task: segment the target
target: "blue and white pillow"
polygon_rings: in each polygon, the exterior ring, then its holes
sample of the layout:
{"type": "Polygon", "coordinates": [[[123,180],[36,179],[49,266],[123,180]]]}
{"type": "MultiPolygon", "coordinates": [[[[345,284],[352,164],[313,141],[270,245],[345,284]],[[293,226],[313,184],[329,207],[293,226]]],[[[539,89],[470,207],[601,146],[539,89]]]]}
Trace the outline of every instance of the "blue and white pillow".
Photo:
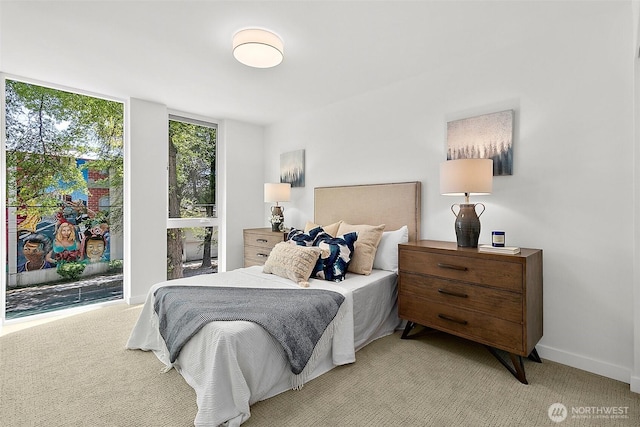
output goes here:
{"type": "Polygon", "coordinates": [[[317,227],[306,233],[301,230],[293,228],[290,231],[287,236],[287,240],[291,243],[301,246],[314,246],[315,239],[321,234],[326,234],[322,227],[317,227]]]}
{"type": "Polygon", "coordinates": [[[311,276],[326,280],[338,282],[344,280],[346,275],[348,266],[354,252],[354,245],[357,239],[357,232],[352,232],[341,236],[333,237],[326,233],[322,233],[316,236],[313,245],[320,247],[322,251],[321,255],[316,264],[311,276]]]}

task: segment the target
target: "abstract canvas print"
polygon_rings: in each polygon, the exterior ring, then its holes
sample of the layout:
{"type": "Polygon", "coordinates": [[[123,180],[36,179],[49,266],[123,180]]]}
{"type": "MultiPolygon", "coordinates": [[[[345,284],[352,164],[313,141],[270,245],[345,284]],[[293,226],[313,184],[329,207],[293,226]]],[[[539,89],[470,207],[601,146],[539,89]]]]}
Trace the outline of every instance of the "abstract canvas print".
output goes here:
{"type": "Polygon", "coordinates": [[[447,160],[478,158],[493,159],[493,176],[513,175],[513,128],[514,110],[508,110],[447,122],[447,160]]]}
{"type": "Polygon", "coordinates": [[[280,154],[280,183],[290,183],[292,187],[305,187],[305,150],[303,149],[280,154]]]}

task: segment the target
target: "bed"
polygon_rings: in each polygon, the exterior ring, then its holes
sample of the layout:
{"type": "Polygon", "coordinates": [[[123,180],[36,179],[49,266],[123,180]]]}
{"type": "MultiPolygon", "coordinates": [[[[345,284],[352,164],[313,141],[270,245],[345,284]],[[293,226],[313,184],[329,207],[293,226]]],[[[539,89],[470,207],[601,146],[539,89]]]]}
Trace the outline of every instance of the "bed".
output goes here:
{"type": "Polygon", "coordinates": [[[143,309],[126,345],[130,349],[152,351],[165,366],[165,370],[175,368],[196,392],[198,410],[194,422],[195,426],[238,426],[250,417],[250,405],[288,390],[302,387],[305,383],[337,366],[356,362],[356,351],[377,339],[392,333],[401,325],[397,313],[397,271],[393,271],[394,260],[379,257],[386,253],[397,256],[396,231],[404,228],[408,240],[419,238],[420,220],[420,182],[315,188],[314,193],[314,223],[324,225],[339,223],[376,225],[385,224],[385,231],[374,267],[369,274],[346,273],[345,279],[338,282],[313,278],[308,279],[308,288],[304,288],[294,281],[278,275],[264,273],[261,265],[226,272],[156,283],[148,293],[143,309]],[[254,322],[241,320],[225,321],[214,320],[206,324],[183,345],[177,357],[169,350],[160,332],[156,296],[157,292],[174,290],[178,287],[220,287],[240,292],[237,288],[268,289],[278,292],[299,293],[309,289],[341,295],[342,302],[330,324],[320,338],[302,372],[293,374],[288,356],[281,344],[264,328],[254,322]]]}

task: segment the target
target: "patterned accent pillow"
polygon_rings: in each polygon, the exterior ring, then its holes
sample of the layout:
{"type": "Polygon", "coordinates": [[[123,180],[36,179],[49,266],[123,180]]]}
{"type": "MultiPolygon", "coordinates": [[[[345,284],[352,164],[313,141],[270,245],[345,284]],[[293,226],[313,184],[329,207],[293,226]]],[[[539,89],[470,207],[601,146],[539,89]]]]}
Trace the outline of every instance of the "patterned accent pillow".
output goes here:
{"type": "Polygon", "coordinates": [[[310,247],[294,245],[284,242],[280,242],[274,246],[267,259],[263,268],[263,273],[274,274],[292,280],[300,286],[305,287],[309,286],[308,280],[316,265],[322,250],[320,247],[310,247]]]}
{"type": "Polygon", "coordinates": [[[319,234],[324,233],[323,227],[317,227],[312,229],[306,233],[301,230],[293,228],[290,231],[287,236],[287,241],[292,244],[303,246],[312,246],[315,240],[319,234]]]}
{"type": "Polygon", "coordinates": [[[315,238],[314,245],[322,249],[323,252],[320,256],[312,273],[312,277],[317,277],[321,279],[338,282],[344,280],[354,249],[354,245],[358,237],[357,233],[353,232],[337,237],[333,237],[327,233],[322,233],[315,238]]]}

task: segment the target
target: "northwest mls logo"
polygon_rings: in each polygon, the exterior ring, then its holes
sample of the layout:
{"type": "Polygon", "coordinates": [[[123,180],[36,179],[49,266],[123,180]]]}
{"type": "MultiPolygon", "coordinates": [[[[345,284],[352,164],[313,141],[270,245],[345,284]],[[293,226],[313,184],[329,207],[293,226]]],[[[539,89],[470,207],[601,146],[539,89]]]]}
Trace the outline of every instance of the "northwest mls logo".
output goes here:
{"type": "Polygon", "coordinates": [[[598,407],[594,406],[587,406],[571,407],[571,411],[568,411],[567,407],[561,403],[553,403],[548,409],[548,416],[553,422],[560,423],[569,417],[572,419],[629,419],[629,406],[602,406],[598,407]]]}
{"type": "Polygon", "coordinates": [[[550,419],[554,422],[559,423],[563,421],[567,418],[568,412],[566,406],[561,403],[553,403],[548,409],[548,415],[550,419]]]}

